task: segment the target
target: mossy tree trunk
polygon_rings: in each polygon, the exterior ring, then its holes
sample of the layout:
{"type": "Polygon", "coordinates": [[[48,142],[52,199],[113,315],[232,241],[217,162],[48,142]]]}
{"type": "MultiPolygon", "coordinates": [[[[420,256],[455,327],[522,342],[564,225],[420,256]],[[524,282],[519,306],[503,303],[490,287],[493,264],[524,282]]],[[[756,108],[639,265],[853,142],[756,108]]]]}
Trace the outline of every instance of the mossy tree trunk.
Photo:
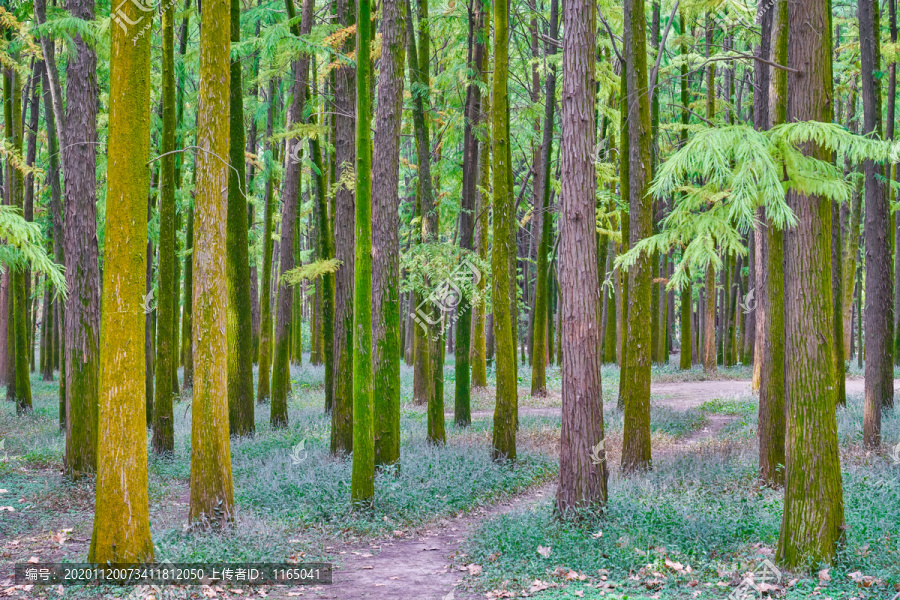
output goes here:
{"type": "MultiPolygon", "coordinates": [[[[796,227],[785,232],[785,285],[787,340],[786,348],[788,397],[787,410],[786,475],[783,520],[775,558],[789,568],[820,562],[833,562],[844,530],[844,513],[833,384],[833,371],[831,305],[831,220],[830,199],[791,192],[787,196],[788,204],[800,222],[796,227]]],[[[802,71],[802,76],[792,76],[788,84],[787,105],[787,122],[811,120],[831,122],[833,115],[831,100],[832,55],[829,0],[808,0],[802,3],[788,2],[788,43],[787,66],[802,71]]],[[[803,152],[825,162],[830,159],[828,150],[807,143],[803,152]]]]}
{"type": "Polygon", "coordinates": [[[378,83],[378,102],[372,162],[372,186],[373,304],[374,320],[372,332],[374,395],[374,460],[377,465],[395,464],[400,459],[400,363],[401,359],[400,330],[400,249],[398,224],[399,220],[399,170],[405,58],[406,24],[404,7],[399,1],[383,4],[382,15],[381,61],[378,83]]]}
{"type": "MultiPolygon", "coordinates": [[[[285,428],[288,422],[287,399],[290,375],[289,362],[293,290],[279,279],[277,290],[277,317],[275,331],[275,348],[273,361],[270,422],[274,428],[285,428]]],[[[293,241],[300,181],[300,164],[292,160],[287,160],[283,183],[281,229],[279,252],[280,273],[285,273],[294,267],[293,241]]],[[[303,123],[303,108],[306,96],[309,59],[301,58],[293,62],[294,78],[289,115],[290,123],[303,123]]],[[[300,25],[291,28],[295,36],[308,34],[311,29],[312,17],[311,0],[305,0],[300,25]]],[[[300,139],[291,139],[286,141],[285,154],[290,157],[299,155],[300,139]]],[[[286,0],[289,20],[294,16],[293,0],[286,0]]]]}
{"type": "MultiPolygon", "coordinates": [[[[253,342],[251,317],[250,280],[248,249],[248,226],[247,193],[244,156],[245,148],[245,127],[243,111],[242,62],[239,58],[230,62],[230,130],[229,161],[233,168],[228,168],[228,192],[226,236],[228,298],[227,311],[228,365],[228,406],[231,435],[246,436],[254,435],[255,429],[253,379],[253,342]]],[[[230,37],[233,44],[240,43],[240,0],[230,0],[230,37]]]]}
{"type": "MultiPolygon", "coordinates": [[[[149,184],[151,65],[151,36],[132,38],[134,33],[114,26],[111,30],[107,199],[102,322],[103,342],[99,380],[99,429],[96,489],[93,530],[88,559],[91,563],[153,562],[153,551],[149,523],[145,390],[141,375],[144,371],[145,310],[144,305],[147,234],[146,219],[149,184]]],[[[129,3],[122,8],[133,21],[143,15],[136,5],[129,3]]]]}
{"type": "MultiPolygon", "coordinates": [[[[552,215],[549,209],[550,193],[551,159],[552,155],[556,86],[556,70],[555,65],[548,69],[546,81],[545,106],[540,171],[534,185],[540,189],[539,204],[535,208],[536,215],[535,222],[538,240],[534,310],[532,364],[532,385],[531,392],[533,396],[543,396],[547,394],[546,383],[547,339],[548,335],[548,265],[553,225],[552,215]]],[[[559,0],[551,0],[551,10],[549,36],[554,42],[558,37],[558,22],[559,0]]],[[[549,41],[546,46],[547,56],[553,56],[556,52],[556,45],[549,41]]]]}
{"type": "Polygon", "coordinates": [[[178,352],[174,325],[176,305],[175,300],[176,283],[175,278],[175,162],[176,124],[174,38],[174,5],[168,2],[162,9],[162,127],[160,154],[159,251],[158,272],[158,325],[157,329],[154,409],[152,415],[152,449],[157,454],[174,453],[173,396],[171,386],[173,372],[177,372],[178,352]]]}
{"type": "MultiPolygon", "coordinates": [[[[274,194],[274,171],[270,169],[266,181],[264,195],[263,260],[261,283],[260,305],[261,321],[259,346],[257,402],[261,404],[268,402],[270,394],[272,351],[272,274],[274,244],[273,233],[273,217],[276,206],[274,194]]],[[[267,110],[266,141],[267,155],[273,166],[277,163],[273,155],[277,148],[271,141],[277,103],[275,96],[278,82],[274,78],[269,81],[267,99],[268,105],[267,110]]]]}
{"type": "MultiPolygon", "coordinates": [[[[333,375],[334,394],[332,412],[331,452],[336,455],[349,454],[353,449],[353,400],[354,396],[353,367],[355,256],[355,191],[352,186],[356,155],[355,139],[356,121],[356,70],[348,65],[343,65],[332,73],[335,81],[334,96],[334,151],[335,169],[334,226],[335,258],[342,263],[336,273],[336,293],[335,297],[333,375]]],[[[357,25],[353,0],[335,0],[335,21],[341,28],[357,25]]],[[[349,37],[341,51],[347,54],[353,51],[354,38],[349,37]]]]}
{"type": "Polygon", "coordinates": [[[220,159],[229,153],[229,86],[231,21],[229,0],[206,0],[201,17],[200,64],[200,80],[198,104],[198,129],[197,180],[195,206],[195,240],[193,256],[194,286],[193,309],[194,379],[192,409],[190,502],[189,521],[224,525],[233,517],[234,506],[229,432],[225,425],[229,417],[227,314],[226,300],[228,296],[226,245],[228,165],[220,159]]]}
{"type": "MultiPolygon", "coordinates": [[[[630,155],[630,147],[628,123],[627,66],[623,64],[620,80],[620,152],[619,173],[620,195],[622,205],[627,208],[622,211],[620,225],[621,247],[621,255],[627,253],[630,247],[630,155]]],[[[627,359],[629,322],[628,317],[629,309],[629,274],[620,270],[621,289],[619,318],[621,322],[618,344],[618,353],[620,368],[620,374],[617,401],[617,410],[623,411],[626,394],[628,363],[627,359]]]]}
{"type": "Polygon", "coordinates": [[[596,18],[591,0],[567,0],[564,5],[563,70],[561,165],[561,194],[559,274],[561,293],[561,341],[564,360],[562,367],[562,425],[560,447],[560,477],[556,501],[558,512],[571,515],[578,508],[603,507],[607,498],[607,469],[604,442],[601,375],[602,361],[599,284],[596,225],[596,168],[592,159],[595,140],[594,116],[596,101],[595,65],[596,55],[596,18]]]}
{"type": "Polygon", "coordinates": [[[493,183],[494,201],[492,263],[493,324],[496,361],[496,402],[493,422],[492,455],[495,460],[516,459],[517,392],[515,335],[516,315],[512,313],[511,299],[516,295],[515,275],[511,265],[511,257],[516,255],[516,247],[510,234],[515,218],[515,200],[512,187],[512,166],[510,162],[509,98],[508,79],[510,35],[509,26],[509,8],[505,2],[495,2],[493,11],[494,31],[494,70],[492,86],[493,97],[492,102],[493,183]]]}
{"type": "MultiPolygon", "coordinates": [[[[651,334],[646,325],[651,322],[651,257],[644,253],[629,270],[628,348],[626,354],[627,367],[624,406],[624,432],[622,456],[622,467],[627,472],[648,469],[651,465],[650,436],[650,402],[651,334]]],[[[651,167],[651,135],[650,102],[647,94],[648,82],[644,2],[637,0],[625,0],[625,40],[628,118],[630,199],[630,240],[632,245],[652,234],[652,203],[648,193],[651,167]]]]}
{"type": "MultiPolygon", "coordinates": [[[[353,379],[353,447],[351,489],[352,502],[370,506],[374,497],[374,482],[375,462],[373,409],[372,262],[372,138],[371,133],[373,68],[371,59],[372,21],[370,0],[358,0],[356,47],[357,64],[356,75],[356,188],[355,241],[352,355],[353,379]]],[[[392,362],[399,367],[399,353],[392,362]]],[[[398,338],[394,332],[393,341],[398,338]]]]}
{"type": "MultiPolygon", "coordinates": [[[[484,4],[479,0],[471,4],[469,10],[469,50],[467,59],[471,78],[468,83],[464,108],[463,177],[462,202],[459,220],[459,247],[470,251],[474,249],[477,186],[479,154],[481,150],[476,130],[481,109],[480,72],[486,50],[486,41],[484,33],[484,4]]],[[[471,375],[470,370],[472,311],[473,307],[471,299],[465,299],[457,306],[458,318],[456,324],[455,359],[454,422],[463,428],[471,423],[471,375]]]]}

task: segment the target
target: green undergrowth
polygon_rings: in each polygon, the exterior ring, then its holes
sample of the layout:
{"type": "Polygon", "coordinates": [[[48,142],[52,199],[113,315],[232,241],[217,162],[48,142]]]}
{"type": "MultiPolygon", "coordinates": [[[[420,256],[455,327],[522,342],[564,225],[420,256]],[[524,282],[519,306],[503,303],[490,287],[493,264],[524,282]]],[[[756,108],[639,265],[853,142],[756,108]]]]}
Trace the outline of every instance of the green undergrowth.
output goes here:
{"type": "MultiPolygon", "coordinates": [[[[585,598],[650,598],[675,599],[700,597],[724,598],[734,591],[734,585],[772,553],[777,543],[783,509],[782,491],[758,486],[756,479],[755,412],[748,412],[748,399],[740,399],[725,414],[742,413],[719,435],[726,443],[659,458],[650,473],[626,479],[614,470],[609,481],[609,502],[603,514],[584,513],[577,519],[565,522],[556,518],[550,500],[527,511],[505,514],[487,522],[465,542],[463,561],[481,565],[484,571],[474,584],[478,593],[502,590],[526,593],[538,581],[551,586],[532,595],[550,600],[580,597],[574,592],[583,592],[585,598]]],[[[842,445],[842,465],[847,535],[836,565],[827,572],[830,578],[817,597],[891,599],[900,580],[900,539],[895,528],[900,519],[900,464],[895,464],[888,445],[883,455],[867,455],[857,450],[855,431],[862,425],[862,397],[848,397],[848,407],[838,410],[838,427],[842,445]],[[859,586],[860,577],[873,577],[875,583],[869,588],[859,586]]],[[[808,572],[784,574],[785,589],[784,598],[809,598],[820,583],[817,572],[826,565],[813,565],[808,572]]],[[[900,410],[884,414],[884,440],[900,439],[900,410]]],[[[726,410],[716,402],[711,407],[726,410]]]]}

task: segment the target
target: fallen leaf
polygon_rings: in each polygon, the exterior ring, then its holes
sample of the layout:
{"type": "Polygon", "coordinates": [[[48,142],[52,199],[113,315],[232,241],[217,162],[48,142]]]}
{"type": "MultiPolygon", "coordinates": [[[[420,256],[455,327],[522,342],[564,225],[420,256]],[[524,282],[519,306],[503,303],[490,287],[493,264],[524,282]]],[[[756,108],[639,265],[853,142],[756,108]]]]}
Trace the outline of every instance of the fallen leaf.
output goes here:
{"type": "Polygon", "coordinates": [[[829,573],[829,569],[825,568],[818,572],[818,577],[819,581],[823,583],[831,581],[831,577],[829,573]]]}
{"type": "Polygon", "coordinates": [[[30,563],[39,563],[40,561],[39,557],[33,556],[29,558],[27,562],[30,563]]]}
{"type": "Polygon", "coordinates": [[[466,567],[470,575],[475,576],[480,575],[482,571],[482,566],[475,564],[470,564],[466,567]]]}
{"type": "Polygon", "coordinates": [[[584,592],[580,590],[577,590],[573,592],[575,596],[580,597],[584,597],[584,592]]]}
{"type": "Polygon", "coordinates": [[[551,547],[546,547],[539,545],[537,548],[537,553],[545,558],[549,557],[551,553],[551,547]]]}
{"type": "Polygon", "coordinates": [[[665,566],[674,571],[681,573],[685,572],[684,566],[680,562],[676,562],[666,558],[665,561],[665,566]]]}

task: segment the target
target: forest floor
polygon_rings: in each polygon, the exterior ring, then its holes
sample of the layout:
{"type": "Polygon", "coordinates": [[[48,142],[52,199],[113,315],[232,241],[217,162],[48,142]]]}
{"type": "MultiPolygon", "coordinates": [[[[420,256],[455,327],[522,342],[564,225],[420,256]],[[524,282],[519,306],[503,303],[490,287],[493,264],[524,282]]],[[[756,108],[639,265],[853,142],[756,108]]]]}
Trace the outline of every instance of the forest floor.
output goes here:
{"type": "MultiPolygon", "coordinates": [[[[548,396],[530,397],[530,369],[520,367],[520,422],[517,463],[499,466],[489,459],[494,389],[475,391],[472,426],[458,429],[447,412],[447,445],[436,449],[425,442],[425,408],[411,404],[412,371],[402,368],[401,468],[377,475],[375,509],[361,513],[349,507],[349,461],[329,456],[330,420],[322,411],[322,367],[293,367],[288,429],[271,430],[266,406],[257,406],[257,436],[231,441],[237,526],[225,532],[188,531],[190,432],[190,393],[176,407],[176,458],[149,457],[151,524],[157,562],[242,562],[329,561],[335,563],[334,584],[308,587],[28,588],[14,585],[10,578],[16,561],[79,562],[86,558],[93,518],[93,480],[67,481],[60,472],[64,437],[58,430],[57,384],[33,379],[35,408],[32,416],[16,417],[12,405],[0,404],[0,590],[0,597],[155,600],[196,597],[349,600],[466,600],[532,596],[545,600],[584,598],[641,599],[725,599],[741,587],[762,559],[772,557],[781,517],[781,491],[760,487],[755,480],[756,403],[746,367],[721,368],[712,381],[698,368],[683,373],[671,366],[653,367],[651,424],[654,470],[624,479],[619,470],[623,415],[615,409],[618,369],[604,366],[603,376],[610,501],[603,515],[589,514],[574,522],[556,520],[553,513],[557,472],[561,399],[559,369],[548,370],[548,396]]],[[[862,385],[857,368],[850,371],[847,384],[848,406],[838,411],[848,535],[835,568],[786,574],[768,591],[772,597],[891,600],[900,588],[900,443],[900,414],[884,413],[885,452],[876,455],[861,449],[862,385]]],[[[453,406],[452,362],[445,372],[445,406],[453,406]]]]}

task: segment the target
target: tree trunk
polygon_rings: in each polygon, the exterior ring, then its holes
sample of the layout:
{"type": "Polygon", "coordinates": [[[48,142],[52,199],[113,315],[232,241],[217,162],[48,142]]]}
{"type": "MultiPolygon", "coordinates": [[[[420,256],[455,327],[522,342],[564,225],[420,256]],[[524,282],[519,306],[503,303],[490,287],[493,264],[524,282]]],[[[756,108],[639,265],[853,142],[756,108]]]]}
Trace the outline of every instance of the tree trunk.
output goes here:
{"type": "MultiPolygon", "coordinates": [[[[273,216],[276,209],[276,201],[274,195],[274,172],[270,170],[266,180],[264,198],[263,265],[262,269],[260,309],[261,314],[260,339],[259,345],[257,402],[261,404],[268,402],[270,394],[272,352],[272,275],[274,242],[273,237],[273,216]]],[[[276,78],[269,81],[267,99],[268,105],[267,109],[266,142],[267,153],[275,164],[273,152],[277,152],[277,146],[271,143],[276,109],[275,93],[277,89],[276,78]]]]}
{"type": "Polygon", "coordinates": [[[564,514],[585,507],[603,507],[607,498],[607,472],[602,409],[600,311],[596,224],[596,169],[592,158],[595,139],[594,118],[596,99],[595,65],[596,21],[591,15],[594,8],[589,0],[569,0],[564,4],[563,73],[561,163],[561,194],[559,274],[562,318],[561,344],[565,361],[562,367],[562,425],[560,447],[560,477],[556,502],[557,510],[564,514]]]}
{"type": "Polygon", "coordinates": [[[516,315],[512,313],[511,297],[515,297],[516,283],[510,266],[517,249],[511,241],[510,232],[515,221],[515,201],[513,197],[509,142],[509,101],[508,78],[510,37],[508,16],[509,8],[505,2],[495,2],[493,7],[494,17],[494,65],[492,113],[493,175],[494,204],[492,264],[493,286],[493,323],[496,357],[496,402],[493,421],[492,456],[495,460],[516,460],[517,391],[515,333],[516,315]]]}
{"type": "Polygon", "coordinates": [[[226,246],[227,209],[228,167],[220,158],[228,153],[230,140],[229,130],[230,4],[229,0],[205,0],[201,17],[200,76],[198,107],[198,145],[201,149],[196,158],[195,241],[193,255],[194,288],[193,303],[193,352],[195,371],[192,406],[190,507],[189,521],[223,526],[233,518],[234,506],[229,432],[224,425],[229,413],[227,314],[226,302],[228,292],[226,246]]]}
{"type": "MultiPolygon", "coordinates": [[[[145,367],[144,345],[145,331],[145,282],[142,276],[148,263],[146,218],[149,189],[151,51],[150,36],[134,37],[134,31],[123,27],[111,27],[107,203],[104,251],[104,273],[102,322],[103,344],[99,381],[99,431],[95,505],[93,531],[88,558],[91,563],[114,563],[153,562],[153,547],[150,533],[147,476],[147,438],[143,374],[145,367]]],[[[138,6],[130,3],[121,8],[132,21],[144,17],[138,6]]]]}
{"type": "MultiPolygon", "coordinates": [[[[789,191],[787,201],[800,223],[785,233],[785,286],[787,337],[786,351],[788,399],[787,408],[786,477],[783,519],[776,557],[790,569],[813,562],[833,562],[844,530],[844,515],[833,386],[831,302],[830,200],[789,191]]],[[[832,87],[830,2],[825,0],[788,3],[788,66],[803,72],[801,76],[790,77],[787,96],[787,118],[789,122],[809,120],[831,122],[833,110],[830,100],[832,87]]],[[[809,143],[804,146],[805,153],[820,160],[830,160],[828,151],[809,143]]]]}
{"type": "MultiPolygon", "coordinates": [[[[253,380],[253,341],[252,336],[248,242],[247,190],[245,174],[245,127],[243,110],[242,63],[239,58],[230,62],[230,107],[229,160],[232,166],[228,170],[228,190],[226,240],[227,279],[228,297],[226,321],[228,348],[228,360],[227,369],[229,422],[231,435],[252,436],[255,431],[253,380]]],[[[240,42],[240,20],[241,0],[230,0],[230,42],[236,44],[240,42]]]]}
{"type": "MultiPolygon", "coordinates": [[[[336,274],[336,291],[333,368],[334,392],[332,419],[331,452],[336,455],[349,454],[353,447],[353,349],[355,245],[355,197],[352,180],[356,155],[354,142],[356,94],[354,84],[356,73],[350,66],[342,65],[334,74],[335,83],[334,98],[335,107],[334,124],[334,135],[335,183],[337,187],[334,200],[335,209],[334,220],[335,257],[342,263],[336,274]]],[[[353,6],[349,0],[336,0],[336,23],[343,27],[353,26],[356,21],[353,6]]],[[[347,54],[353,49],[353,38],[349,38],[343,50],[347,54]]]]}
{"type": "Polygon", "coordinates": [[[377,465],[390,465],[400,460],[400,363],[401,359],[400,330],[400,252],[398,224],[399,220],[399,170],[406,34],[406,24],[403,6],[399,1],[383,4],[381,60],[378,84],[378,102],[372,161],[372,184],[373,304],[374,310],[373,347],[375,400],[374,459],[377,465]]]}
{"type": "MultiPolygon", "coordinates": [[[[892,266],[888,233],[890,218],[888,198],[883,179],[883,167],[868,159],[864,162],[865,184],[865,289],[866,301],[864,314],[866,334],[864,443],[868,448],[878,447],[881,442],[881,406],[893,406],[893,369],[892,352],[893,340],[890,334],[893,318],[892,266]]],[[[880,82],[876,73],[880,68],[880,50],[878,40],[880,36],[878,3],[874,0],[859,0],[860,51],[864,121],[863,134],[872,134],[879,139],[882,135],[881,96],[880,82]]]]}
{"type": "MultiPolygon", "coordinates": [[[[624,430],[622,456],[622,469],[627,472],[649,469],[651,465],[650,430],[650,403],[651,333],[646,326],[651,320],[651,257],[643,253],[629,271],[628,348],[626,355],[627,367],[624,406],[624,430]]],[[[639,0],[625,0],[625,39],[629,152],[630,243],[633,245],[652,234],[652,203],[648,193],[651,171],[651,124],[649,99],[647,94],[648,82],[644,3],[639,0]]]]}

